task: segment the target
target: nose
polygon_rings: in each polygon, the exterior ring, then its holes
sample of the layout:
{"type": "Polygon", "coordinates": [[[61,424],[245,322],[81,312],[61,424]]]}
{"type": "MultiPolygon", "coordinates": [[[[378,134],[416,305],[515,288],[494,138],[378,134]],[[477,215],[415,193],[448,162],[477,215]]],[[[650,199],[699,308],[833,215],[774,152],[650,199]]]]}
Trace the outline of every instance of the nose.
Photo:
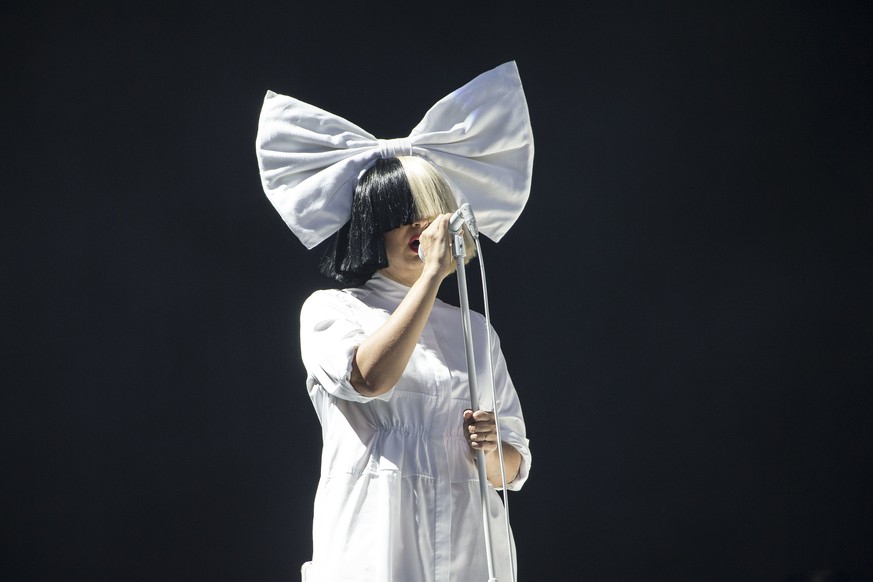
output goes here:
{"type": "Polygon", "coordinates": [[[430,220],[429,219],[421,218],[417,218],[412,224],[414,227],[419,228],[423,230],[424,229],[430,224],[430,220]]]}

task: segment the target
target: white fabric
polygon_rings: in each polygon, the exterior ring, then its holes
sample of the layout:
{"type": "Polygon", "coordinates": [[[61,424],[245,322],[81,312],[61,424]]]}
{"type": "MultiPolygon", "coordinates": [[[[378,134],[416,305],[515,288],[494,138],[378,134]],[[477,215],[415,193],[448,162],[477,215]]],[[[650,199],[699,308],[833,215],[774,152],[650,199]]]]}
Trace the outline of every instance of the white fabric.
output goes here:
{"type": "Polygon", "coordinates": [[[290,228],[307,248],[311,249],[334,233],[349,219],[353,192],[359,175],[379,158],[413,154],[428,158],[452,185],[459,206],[468,201],[477,217],[480,232],[496,242],[508,231],[523,210],[530,193],[534,147],[527,104],[515,62],[508,62],[479,76],[436,103],[406,138],[381,140],[343,118],[293,98],[268,91],[263,102],[256,141],[256,151],[262,184],[266,195],[290,228]]]}
{"type": "MultiPolygon", "coordinates": [[[[381,326],[404,297],[409,288],[377,274],[360,289],[317,291],[306,300],[301,311],[301,346],[309,393],[323,429],[322,469],[314,506],[313,558],[305,576],[309,582],[453,582],[488,581],[488,574],[478,479],[473,456],[463,434],[462,413],[470,404],[460,309],[437,300],[403,376],[392,391],[372,399],[357,393],[349,382],[352,354],[364,338],[381,326]]],[[[492,329],[493,355],[502,439],[518,449],[523,458],[519,474],[507,487],[518,490],[527,479],[532,460],[521,408],[496,336],[492,329]]],[[[511,580],[502,500],[489,485],[493,546],[497,579],[511,580]]],[[[491,409],[487,357],[477,357],[477,373],[483,395],[480,404],[483,409],[491,409]]],[[[485,318],[472,313],[474,348],[477,354],[487,354],[485,318]]]]}

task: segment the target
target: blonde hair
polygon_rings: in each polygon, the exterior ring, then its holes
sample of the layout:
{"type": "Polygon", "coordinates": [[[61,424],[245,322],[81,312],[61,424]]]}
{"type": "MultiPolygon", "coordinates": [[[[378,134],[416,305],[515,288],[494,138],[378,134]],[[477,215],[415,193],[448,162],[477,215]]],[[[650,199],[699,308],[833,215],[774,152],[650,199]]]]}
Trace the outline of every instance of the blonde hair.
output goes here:
{"type": "MultiPolygon", "coordinates": [[[[458,208],[458,204],[447,181],[431,163],[419,156],[402,156],[397,158],[401,163],[411,191],[417,217],[423,219],[431,219],[441,214],[454,212],[458,208]]],[[[465,263],[469,262],[476,254],[475,242],[465,228],[464,239],[466,249],[465,258],[465,263]]]]}

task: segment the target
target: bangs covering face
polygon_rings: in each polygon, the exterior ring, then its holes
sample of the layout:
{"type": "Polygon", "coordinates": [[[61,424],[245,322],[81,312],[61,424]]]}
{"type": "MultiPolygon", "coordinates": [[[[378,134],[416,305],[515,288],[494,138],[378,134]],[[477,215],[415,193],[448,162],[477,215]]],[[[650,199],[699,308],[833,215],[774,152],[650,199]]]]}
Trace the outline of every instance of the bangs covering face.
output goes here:
{"type": "MultiPolygon", "coordinates": [[[[405,156],[398,158],[380,159],[360,177],[354,193],[350,220],[329,240],[320,265],[320,272],[346,286],[359,286],[368,280],[375,272],[389,266],[383,238],[384,233],[420,219],[430,220],[441,214],[455,212],[457,205],[449,185],[432,164],[418,156],[405,156]]],[[[476,254],[472,238],[465,233],[467,253],[465,263],[476,254]]]]}

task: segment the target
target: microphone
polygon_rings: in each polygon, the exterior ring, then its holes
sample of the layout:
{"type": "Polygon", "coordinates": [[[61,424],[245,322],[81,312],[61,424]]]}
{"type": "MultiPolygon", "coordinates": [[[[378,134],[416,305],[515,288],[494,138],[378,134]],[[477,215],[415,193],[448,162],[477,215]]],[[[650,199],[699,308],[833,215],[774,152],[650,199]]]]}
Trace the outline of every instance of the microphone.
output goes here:
{"type": "Polygon", "coordinates": [[[474,238],[478,238],[478,229],[476,220],[471,207],[469,203],[463,203],[459,209],[470,234],[474,238]]]}
{"type": "MultiPolygon", "coordinates": [[[[448,229],[449,233],[456,236],[460,235],[462,227],[466,224],[470,230],[471,236],[478,237],[478,231],[476,225],[476,221],[469,203],[464,203],[450,216],[448,229]]],[[[418,250],[418,254],[421,260],[425,261],[425,256],[422,248],[419,244],[418,250]]]]}
{"type": "MultiPolygon", "coordinates": [[[[463,206],[455,211],[450,218],[449,221],[448,231],[454,235],[459,235],[463,226],[465,222],[463,212],[463,206]]],[[[465,206],[470,207],[466,203],[465,206]]]]}

